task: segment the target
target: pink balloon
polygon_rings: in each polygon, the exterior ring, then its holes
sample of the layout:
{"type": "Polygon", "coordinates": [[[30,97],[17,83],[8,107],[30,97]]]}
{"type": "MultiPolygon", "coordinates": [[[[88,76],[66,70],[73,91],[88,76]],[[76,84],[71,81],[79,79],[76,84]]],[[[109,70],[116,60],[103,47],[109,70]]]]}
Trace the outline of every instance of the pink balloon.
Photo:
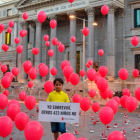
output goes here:
{"type": "Polygon", "coordinates": [[[38,66],[38,70],[42,65],[46,65],[44,63],[40,63],[38,66]]]}
{"type": "Polygon", "coordinates": [[[48,48],[50,46],[50,42],[48,41],[46,41],[45,44],[48,48]]]}
{"type": "Polygon", "coordinates": [[[36,101],[35,97],[30,95],[31,96],[27,96],[25,100],[25,105],[27,109],[32,110],[36,105],[36,101]]]}
{"type": "Polygon", "coordinates": [[[12,74],[15,76],[17,76],[19,72],[19,69],[16,67],[15,66],[12,70],[12,74]]]}
{"type": "Polygon", "coordinates": [[[92,88],[89,92],[90,97],[92,97],[92,98],[96,95],[96,91],[93,89],[92,88]]]}
{"type": "Polygon", "coordinates": [[[102,66],[99,68],[99,72],[102,77],[105,77],[106,76],[108,72],[108,68],[106,66],[102,66]]]}
{"type": "Polygon", "coordinates": [[[113,100],[117,101],[118,105],[120,104],[120,98],[118,96],[114,96],[116,97],[113,97],[113,100]]]}
{"type": "Polygon", "coordinates": [[[18,45],[16,49],[19,54],[22,53],[23,49],[23,46],[22,45],[18,45]]]}
{"type": "Polygon", "coordinates": [[[96,102],[92,104],[92,109],[95,113],[99,111],[100,107],[100,104],[97,102],[96,102]]]}
{"type": "Polygon", "coordinates": [[[136,79],[139,75],[139,70],[138,69],[134,69],[133,71],[133,75],[136,79]]]}
{"type": "Polygon", "coordinates": [[[3,75],[6,76],[10,77],[11,81],[13,80],[13,74],[11,72],[7,72],[3,75]]]}
{"type": "Polygon", "coordinates": [[[21,91],[19,94],[19,97],[21,101],[24,101],[26,97],[27,96],[25,91],[21,91]]]}
{"type": "Polygon", "coordinates": [[[72,43],[76,42],[76,37],[74,36],[71,37],[71,42],[74,42],[72,43]]]}
{"type": "Polygon", "coordinates": [[[8,107],[13,104],[15,104],[19,106],[20,109],[20,103],[16,100],[14,99],[12,100],[8,103],[8,107]]]}
{"type": "Polygon", "coordinates": [[[11,83],[11,78],[8,76],[4,76],[1,80],[1,82],[2,86],[6,89],[10,87],[11,83]]]}
{"type": "Polygon", "coordinates": [[[49,36],[48,35],[44,35],[43,39],[44,37],[44,41],[48,41],[49,40],[49,36]]]}
{"type": "Polygon", "coordinates": [[[4,138],[11,134],[11,133],[13,129],[13,123],[11,119],[12,118],[10,118],[7,116],[4,116],[0,117],[0,136],[4,138]]]}
{"type": "Polygon", "coordinates": [[[136,99],[140,101],[140,87],[138,87],[135,92],[135,97],[138,98],[136,99]]]}
{"type": "Polygon", "coordinates": [[[20,43],[20,38],[18,37],[17,36],[14,40],[16,44],[20,43]]]}
{"type": "Polygon", "coordinates": [[[42,23],[46,20],[46,16],[47,17],[45,12],[43,11],[41,11],[39,12],[37,17],[39,22],[42,23]]]}
{"type": "Polygon", "coordinates": [[[56,45],[58,41],[57,38],[53,38],[52,40],[52,44],[55,46],[56,45]]]}
{"type": "Polygon", "coordinates": [[[87,72],[87,76],[90,81],[94,81],[94,80],[96,76],[96,71],[95,70],[91,68],[91,70],[90,68],[87,72]]]}
{"type": "Polygon", "coordinates": [[[37,121],[32,121],[30,122],[25,126],[24,133],[26,139],[29,140],[41,140],[41,139],[43,135],[43,127],[41,123],[37,121]]]}
{"type": "Polygon", "coordinates": [[[25,127],[29,121],[29,117],[28,117],[27,113],[21,112],[17,114],[15,118],[15,126],[16,126],[18,130],[22,131],[26,128],[25,127]]]}
{"type": "Polygon", "coordinates": [[[39,72],[42,77],[44,77],[49,73],[49,69],[48,66],[44,65],[42,65],[41,67],[40,65],[39,72]]]}
{"type": "Polygon", "coordinates": [[[133,46],[137,46],[139,43],[139,38],[137,36],[133,36],[131,39],[131,42],[133,46]]]}
{"type": "Polygon", "coordinates": [[[4,95],[8,96],[9,95],[9,91],[8,90],[4,90],[3,93],[4,95]]]}
{"type": "Polygon", "coordinates": [[[12,28],[8,27],[7,30],[8,33],[11,33],[12,32],[12,28]]]}
{"type": "Polygon", "coordinates": [[[81,99],[81,96],[79,94],[75,94],[72,99],[74,103],[80,103],[81,99]]]}
{"type": "Polygon", "coordinates": [[[67,66],[63,69],[63,73],[66,78],[69,79],[70,76],[73,72],[73,68],[71,66],[67,66]]]}
{"type": "Polygon", "coordinates": [[[29,61],[25,61],[23,64],[24,71],[27,73],[29,73],[29,71],[30,71],[32,67],[32,63],[29,61]]]}
{"type": "Polygon", "coordinates": [[[73,73],[69,76],[71,77],[69,78],[72,85],[74,85],[74,86],[78,84],[80,80],[79,75],[77,73],[73,73]]]}
{"type": "Polygon", "coordinates": [[[19,33],[19,34],[22,38],[26,36],[27,32],[26,30],[21,30],[19,33]]]}
{"type": "Polygon", "coordinates": [[[106,92],[101,92],[100,90],[100,94],[103,99],[107,99],[108,98],[110,93],[110,89],[108,88],[104,91],[106,92]]]}
{"type": "Polygon", "coordinates": [[[48,49],[48,54],[51,58],[54,54],[54,51],[51,49],[49,51],[48,49]]]}
{"type": "Polygon", "coordinates": [[[126,80],[128,77],[128,71],[126,69],[122,68],[123,69],[120,69],[118,74],[121,80],[126,80]]]}
{"type": "Polygon", "coordinates": [[[9,22],[9,27],[13,28],[12,27],[14,26],[14,22],[12,21],[9,22]]]}
{"type": "Polygon", "coordinates": [[[24,20],[27,20],[28,18],[28,13],[25,12],[25,14],[24,12],[22,16],[24,20]]]}
{"type": "Polygon", "coordinates": [[[93,62],[90,58],[87,63],[90,65],[94,64],[93,63],[93,62]]]}
{"type": "Polygon", "coordinates": [[[4,74],[6,72],[8,68],[7,67],[6,65],[2,65],[1,68],[1,70],[4,74]]]}
{"type": "Polygon", "coordinates": [[[88,64],[90,63],[86,63],[86,67],[89,68],[92,66],[88,64]]]}
{"type": "Polygon", "coordinates": [[[55,21],[54,19],[50,21],[50,26],[53,30],[57,25],[56,19],[55,21]]]}
{"type": "Polygon", "coordinates": [[[85,76],[85,70],[81,69],[83,70],[80,70],[80,76],[83,77],[85,76]]]}
{"type": "Polygon", "coordinates": [[[95,80],[96,85],[98,81],[101,77],[99,76],[97,76],[96,75],[95,80]]]}
{"type": "Polygon", "coordinates": [[[104,52],[101,48],[98,52],[99,55],[102,56],[104,55],[104,52]]]}
{"type": "Polygon", "coordinates": [[[118,131],[114,131],[110,133],[108,137],[108,140],[125,140],[124,134],[122,132],[118,131]]]}
{"type": "Polygon", "coordinates": [[[60,51],[61,53],[65,50],[65,46],[62,44],[58,46],[59,53],[60,51]]]}
{"type": "Polygon", "coordinates": [[[61,41],[58,41],[57,44],[58,47],[62,44],[61,41]]]}
{"type": "Polygon", "coordinates": [[[10,104],[12,105],[8,106],[7,111],[7,116],[11,118],[12,120],[13,121],[14,121],[17,114],[20,113],[20,107],[19,106],[15,104],[10,104]]]}
{"type": "Polygon", "coordinates": [[[29,76],[32,80],[36,79],[37,75],[37,74],[36,70],[35,70],[31,68],[31,70],[29,72],[29,76]]]}
{"type": "Polygon", "coordinates": [[[84,36],[87,36],[89,34],[89,30],[86,26],[82,31],[84,36]]]}
{"type": "Polygon", "coordinates": [[[34,48],[33,47],[32,52],[34,55],[38,55],[39,53],[39,48],[34,48]]]}
{"type": "Polygon", "coordinates": [[[113,92],[110,90],[108,98],[111,99],[113,96],[113,92]]]}
{"type": "Polygon", "coordinates": [[[102,78],[100,78],[97,83],[97,84],[98,89],[102,92],[105,92],[108,87],[108,83],[106,79],[102,78]]]}
{"type": "Polygon", "coordinates": [[[119,108],[117,101],[116,101],[112,99],[113,100],[109,100],[106,104],[106,106],[110,107],[110,109],[111,107],[114,112],[114,114],[116,114],[118,110],[118,106],[119,108]]]}
{"type": "Polygon", "coordinates": [[[54,66],[52,69],[51,67],[51,73],[54,77],[57,73],[57,70],[54,66]]]}
{"type": "Polygon", "coordinates": [[[64,60],[61,64],[61,69],[63,70],[66,66],[70,66],[70,62],[66,60],[64,60]]]}
{"type": "Polygon", "coordinates": [[[120,102],[122,107],[125,108],[126,108],[126,101],[128,97],[128,96],[125,95],[121,97],[120,102]]]}
{"type": "Polygon", "coordinates": [[[50,93],[54,90],[54,86],[52,81],[46,81],[44,85],[44,90],[47,91],[45,92],[49,94],[50,93]]]}
{"type": "Polygon", "coordinates": [[[4,51],[7,52],[9,48],[9,46],[7,45],[4,46],[4,51]]]}
{"type": "Polygon", "coordinates": [[[126,88],[126,89],[123,90],[123,95],[131,96],[129,95],[131,95],[130,90],[126,88]]]}
{"type": "Polygon", "coordinates": [[[112,109],[110,107],[106,106],[107,107],[104,107],[100,110],[99,117],[102,123],[106,125],[107,124],[111,123],[111,121],[112,121],[114,117],[114,113],[112,109]]]}
{"type": "Polygon", "coordinates": [[[56,140],[77,140],[75,136],[73,134],[69,133],[65,133],[61,135],[60,135],[58,139],[56,140]]]}
{"type": "Polygon", "coordinates": [[[80,102],[80,106],[82,110],[86,112],[88,109],[89,111],[90,105],[91,107],[91,102],[89,98],[87,97],[83,97],[80,102]]]}
{"type": "Polygon", "coordinates": [[[5,27],[4,24],[0,24],[0,28],[2,32],[3,31],[5,27]]]}
{"type": "Polygon", "coordinates": [[[75,1],[73,0],[67,0],[71,3],[73,3],[75,1]]]}
{"type": "Polygon", "coordinates": [[[31,88],[32,88],[34,84],[32,83],[34,82],[30,81],[28,83],[28,87],[31,88]]]}
{"type": "Polygon", "coordinates": [[[5,109],[8,103],[8,99],[6,95],[2,94],[0,94],[0,109],[3,110],[5,109]]]}
{"type": "Polygon", "coordinates": [[[103,5],[105,6],[102,6],[101,11],[104,16],[108,14],[109,11],[109,7],[107,5],[103,5]]]}

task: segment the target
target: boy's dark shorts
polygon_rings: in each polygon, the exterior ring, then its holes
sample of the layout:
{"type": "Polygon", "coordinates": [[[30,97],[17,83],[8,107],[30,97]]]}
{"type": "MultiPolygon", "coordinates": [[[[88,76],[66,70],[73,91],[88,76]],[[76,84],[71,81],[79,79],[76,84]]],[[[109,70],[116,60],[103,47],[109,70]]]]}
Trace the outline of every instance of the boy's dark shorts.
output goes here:
{"type": "Polygon", "coordinates": [[[66,133],[66,124],[64,123],[58,122],[60,123],[56,122],[51,122],[51,127],[52,133],[58,133],[56,132],[66,133]]]}

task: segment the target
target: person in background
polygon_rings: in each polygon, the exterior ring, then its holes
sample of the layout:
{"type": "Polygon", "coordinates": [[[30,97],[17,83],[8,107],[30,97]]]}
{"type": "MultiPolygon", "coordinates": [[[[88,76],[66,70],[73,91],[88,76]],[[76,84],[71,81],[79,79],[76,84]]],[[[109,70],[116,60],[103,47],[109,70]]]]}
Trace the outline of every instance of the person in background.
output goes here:
{"type": "MultiPolygon", "coordinates": [[[[64,92],[62,90],[64,82],[63,81],[61,78],[56,78],[53,82],[55,89],[54,91],[50,93],[47,99],[47,102],[68,102],[66,103],[70,102],[67,94],[64,92]]],[[[51,122],[51,129],[53,134],[54,132],[54,136],[55,140],[57,140],[59,136],[59,132],[61,132],[61,134],[66,133],[66,124],[61,122],[51,122]]]]}

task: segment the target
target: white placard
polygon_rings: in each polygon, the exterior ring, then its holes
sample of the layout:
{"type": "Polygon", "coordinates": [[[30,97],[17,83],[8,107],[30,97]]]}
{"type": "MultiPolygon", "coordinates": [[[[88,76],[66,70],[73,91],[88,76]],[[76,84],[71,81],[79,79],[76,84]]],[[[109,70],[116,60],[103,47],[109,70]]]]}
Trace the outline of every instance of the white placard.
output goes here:
{"type": "Polygon", "coordinates": [[[77,9],[75,10],[79,9],[83,9],[85,7],[89,6],[89,0],[79,0],[72,3],[72,4],[68,2],[54,5],[52,6],[47,7],[44,9],[39,9],[39,11],[37,12],[43,11],[48,15],[58,13],[56,14],[60,13],[65,12],[67,11],[77,9]]]}
{"type": "Polygon", "coordinates": [[[39,108],[38,121],[45,122],[64,122],[75,123],[79,123],[79,112],[80,104],[78,103],[67,103],[53,102],[39,101],[39,108]]]}

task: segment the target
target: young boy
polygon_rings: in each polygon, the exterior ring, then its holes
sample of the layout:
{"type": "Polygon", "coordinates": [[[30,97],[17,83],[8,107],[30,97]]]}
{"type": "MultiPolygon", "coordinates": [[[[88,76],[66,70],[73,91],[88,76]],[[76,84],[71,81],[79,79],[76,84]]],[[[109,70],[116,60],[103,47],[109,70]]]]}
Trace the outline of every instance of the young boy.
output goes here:
{"type": "MultiPolygon", "coordinates": [[[[65,92],[62,91],[62,88],[64,83],[62,79],[60,78],[58,78],[53,81],[53,82],[55,89],[54,91],[50,93],[47,99],[48,102],[70,102],[68,96],[65,92]]],[[[51,122],[51,125],[52,133],[54,133],[54,136],[55,140],[57,140],[59,136],[59,132],[61,132],[61,134],[66,133],[66,129],[65,125],[66,125],[65,123],[57,122],[51,122]]]]}

